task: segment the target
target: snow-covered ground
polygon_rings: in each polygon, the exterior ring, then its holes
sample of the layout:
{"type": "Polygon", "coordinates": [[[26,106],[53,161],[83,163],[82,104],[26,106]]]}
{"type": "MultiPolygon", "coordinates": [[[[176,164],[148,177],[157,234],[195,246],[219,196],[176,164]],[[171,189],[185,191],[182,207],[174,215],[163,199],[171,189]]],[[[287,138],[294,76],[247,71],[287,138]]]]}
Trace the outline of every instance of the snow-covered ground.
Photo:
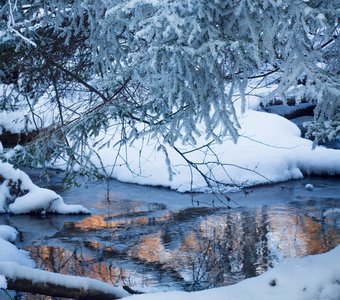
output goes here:
{"type": "Polygon", "coordinates": [[[19,250],[15,245],[10,243],[15,241],[17,237],[18,233],[14,228],[6,225],[0,225],[0,262],[12,262],[17,263],[23,266],[34,267],[35,265],[34,261],[30,258],[28,252],[23,250],[19,250]]]}
{"type": "MultiPolygon", "coordinates": [[[[302,178],[304,174],[340,174],[340,150],[330,149],[320,146],[313,149],[312,141],[302,138],[299,128],[293,123],[279,115],[254,110],[249,108],[244,115],[239,112],[240,136],[236,144],[230,139],[226,138],[220,143],[216,141],[207,140],[204,136],[198,138],[196,144],[183,144],[179,142],[174,146],[194,164],[189,167],[188,163],[178,151],[169,145],[165,144],[160,147],[159,139],[147,137],[137,139],[133,142],[123,146],[119,146],[120,134],[119,127],[113,128],[114,132],[103,132],[93,144],[101,140],[103,144],[113,137],[111,144],[117,147],[105,147],[98,149],[99,145],[95,146],[98,156],[93,155],[92,160],[101,169],[103,165],[106,175],[124,182],[130,182],[145,185],[164,186],[182,192],[190,191],[203,192],[210,192],[211,190],[202,174],[209,178],[211,187],[228,192],[233,191],[240,187],[247,187],[261,184],[281,182],[289,180],[302,178]]],[[[11,170],[8,176],[3,176],[8,179],[12,176],[17,179],[25,177],[23,183],[31,192],[19,198],[7,208],[5,204],[6,188],[4,182],[0,187],[0,211],[9,211],[15,213],[21,213],[36,210],[48,210],[61,213],[76,212],[85,212],[81,207],[66,207],[56,194],[46,190],[38,189],[18,170],[11,170]]],[[[11,115],[2,115],[2,125],[15,132],[20,131],[18,120],[13,117],[12,121],[15,125],[10,124],[11,115]]],[[[7,174],[8,165],[1,163],[0,168],[0,174],[7,174]]],[[[64,165],[60,164],[55,166],[64,169],[64,165]]]]}
{"type": "MultiPolygon", "coordinates": [[[[0,161],[0,213],[11,213],[15,214],[34,213],[48,213],[72,214],[84,213],[88,215],[89,211],[81,205],[66,205],[61,197],[53,191],[39,187],[33,183],[27,174],[20,170],[14,168],[11,164],[0,161]]],[[[33,130],[32,122],[27,122],[27,115],[22,111],[8,112],[4,111],[0,113],[0,136],[5,130],[14,133],[18,133],[33,130]]],[[[4,151],[1,141],[0,142],[0,154],[4,151]]],[[[11,149],[5,156],[14,152],[11,149]]],[[[3,89],[3,86],[0,87],[0,92],[4,92],[1,88],[3,89]]]]}
{"type": "Polygon", "coordinates": [[[2,275],[0,275],[0,289],[6,289],[7,287],[7,283],[4,276],[2,275]]]}
{"type": "Polygon", "coordinates": [[[123,299],[130,300],[194,300],[204,300],[208,299],[221,300],[252,300],[256,299],[265,300],[340,300],[340,245],[337,248],[325,254],[304,257],[287,260],[278,266],[257,277],[253,278],[247,279],[237,284],[225,287],[189,293],[176,291],[174,292],[137,295],[123,299]]]}
{"type": "MultiPolygon", "coordinates": [[[[178,143],[176,147],[186,154],[187,159],[197,164],[201,171],[210,178],[228,185],[245,187],[262,184],[280,182],[303,177],[303,174],[340,174],[340,151],[319,146],[313,149],[312,141],[302,138],[299,128],[289,120],[277,115],[253,110],[249,110],[244,114],[239,116],[239,121],[241,126],[239,139],[236,145],[227,137],[221,143],[213,142],[207,147],[200,148],[210,142],[203,137],[198,138],[196,145],[182,144],[178,143]],[[207,164],[201,166],[202,162],[207,164]]],[[[103,148],[98,151],[107,173],[112,177],[125,182],[131,182],[146,185],[166,186],[181,192],[192,191],[190,190],[203,192],[208,191],[206,181],[194,168],[190,168],[181,155],[168,145],[164,145],[171,164],[171,179],[164,151],[157,149],[159,145],[155,139],[139,139],[125,149],[120,149],[120,155],[116,149],[103,148]],[[111,166],[114,160],[116,162],[114,167],[111,166]]],[[[223,190],[229,191],[235,189],[231,187],[223,190]]],[[[98,160],[96,165],[101,166],[98,160]]]]}

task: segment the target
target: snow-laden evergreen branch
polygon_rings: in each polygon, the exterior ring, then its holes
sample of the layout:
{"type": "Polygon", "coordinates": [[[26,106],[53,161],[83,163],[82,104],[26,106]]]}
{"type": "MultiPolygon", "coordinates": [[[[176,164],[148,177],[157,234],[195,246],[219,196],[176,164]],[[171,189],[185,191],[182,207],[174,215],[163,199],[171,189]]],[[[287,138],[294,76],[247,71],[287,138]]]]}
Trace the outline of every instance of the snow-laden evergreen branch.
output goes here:
{"type": "MultiPolygon", "coordinates": [[[[87,151],[78,152],[92,139],[116,124],[124,124],[123,131],[127,133],[123,144],[145,135],[162,139],[161,143],[173,145],[179,141],[185,144],[195,144],[200,135],[219,142],[228,135],[236,142],[239,136],[239,125],[234,102],[236,94],[241,100],[243,111],[248,96],[247,89],[261,78],[271,83],[271,91],[261,100],[265,103],[274,99],[285,100],[290,97],[317,102],[317,125],[324,121],[336,118],[339,107],[340,86],[339,71],[339,25],[337,1],[247,1],[221,0],[215,1],[193,0],[175,2],[171,0],[159,1],[114,1],[49,0],[32,5],[29,1],[17,0],[14,8],[11,0],[1,9],[0,36],[1,58],[1,82],[10,85],[15,93],[0,95],[4,108],[27,105],[37,127],[43,128],[35,140],[31,142],[25,155],[37,163],[59,159],[65,160],[70,168],[81,161],[87,161],[76,157],[90,155],[87,151]],[[38,118],[43,110],[51,115],[50,122],[38,118]],[[30,43],[13,32],[13,28],[29,39],[30,43]],[[68,137],[69,145],[61,142],[61,136],[68,137]]],[[[319,132],[324,130],[323,126],[318,126],[319,132]]]]}

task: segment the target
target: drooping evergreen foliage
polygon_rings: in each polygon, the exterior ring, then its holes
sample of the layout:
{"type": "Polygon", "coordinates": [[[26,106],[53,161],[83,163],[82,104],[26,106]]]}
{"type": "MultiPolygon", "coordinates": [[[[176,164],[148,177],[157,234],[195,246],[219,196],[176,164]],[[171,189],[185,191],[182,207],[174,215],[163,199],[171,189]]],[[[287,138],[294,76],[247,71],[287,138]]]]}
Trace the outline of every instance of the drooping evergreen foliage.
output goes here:
{"type": "Polygon", "coordinates": [[[0,12],[0,81],[11,91],[1,94],[1,109],[16,108],[27,104],[31,121],[40,132],[35,139],[20,155],[28,160],[40,163],[62,157],[69,162],[70,169],[76,164],[95,169],[86,158],[89,150],[84,150],[87,141],[114,125],[121,136],[121,144],[146,134],[150,134],[159,138],[161,143],[173,144],[177,141],[194,143],[197,136],[203,135],[218,140],[229,134],[236,142],[238,124],[233,101],[238,97],[245,103],[249,83],[265,79],[272,84],[271,92],[263,99],[264,103],[273,99],[285,100],[288,96],[318,102],[314,135],[323,130],[322,121],[329,120],[330,127],[338,119],[340,102],[339,49],[339,0],[299,0],[286,1],[276,0],[217,0],[213,1],[197,0],[176,1],[170,0],[126,0],[74,1],[58,0],[36,1],[9,0],[3,1],[0,12]],[[41,118],[44,111],[49,111],[50,118],[46,121],[41,118]]]}

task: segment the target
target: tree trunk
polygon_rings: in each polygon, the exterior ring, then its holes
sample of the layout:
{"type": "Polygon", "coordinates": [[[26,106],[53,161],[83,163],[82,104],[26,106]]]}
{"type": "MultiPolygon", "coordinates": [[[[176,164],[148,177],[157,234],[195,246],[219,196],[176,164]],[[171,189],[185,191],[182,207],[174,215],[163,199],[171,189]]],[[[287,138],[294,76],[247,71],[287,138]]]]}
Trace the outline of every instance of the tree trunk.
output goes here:
{"type": "Polygon", "coordinates": [[[28,133],[22,132],[24,133],[12,133],[8,131],[4,130],[0,136],[0,140],[4,148],[12,148],[20,144],[21,145],[25,145],[25,144],[30,142],[36,138],[38,134],[38,132],[37,131],[33,131],[28,133]]]}

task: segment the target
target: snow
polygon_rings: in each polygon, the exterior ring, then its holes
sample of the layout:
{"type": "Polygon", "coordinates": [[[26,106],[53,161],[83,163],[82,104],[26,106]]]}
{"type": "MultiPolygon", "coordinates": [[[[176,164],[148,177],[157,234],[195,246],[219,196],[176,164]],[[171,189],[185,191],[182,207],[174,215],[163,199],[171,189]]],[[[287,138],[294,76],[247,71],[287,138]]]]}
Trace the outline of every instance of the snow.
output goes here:
{"type": "Polygon", "coordinates": [[[7,283],[5,277],[2,275],[0,275],[0,289],[6,289],[7,287],[7,283]]]}
{"type": "Polygon", "coordinates": [[[247,300],[249,299],[274,300],[288,299],[293,300],[301,300],[305,299],[314,300],[320,299],[327,300],[339,300],[340,292],[340,270],[338,262],[340,261],[340,246],[327,253],[301,258],[289,259],[272,269],[257,277],[245,280],[235,285],[190,293],[178,291],[130,296],[123,289],[119,288],[113,287],[98,280],[82,277],[58,274],[41,270],[33,269],[34,263],[28,256],[28,252],[18,249],[2,237],[13,239],[13,234],[16,235],[16,230],[10,226],[0,225],[0,230],[1,234],[0,241],[0,288],[5,289],[6,285],[5,277],[12,278],[20,278],[27,279],[37,282],[60,284],[70,288],[99,289],[104,292],[115,294],[127,300],[141,300],[145,299],[166,300],[170,299],[185,300],[200,300],[212,298],[215,300],[226,300],[230,299],[247,300]]]}
{"type": "Polygon", "coordinates": [[[18,249],[16,246],[9,242],[3,239],[0,239],[0,245],[1,253],[0,262],[13,262],[18,264],[27,266],[32,267],[34,267],[34,262],[29,258],[29,254],[26,251],[18,249]]]}
{"type": "MultiPolygon", "coordinates": [[[[238,189],[234,187],[246,187],[263,184],[273,183],[302,178],[304,174],[329,175],[340,174],[340,151],[319,146],[314,149],[311,141],[303,138],[299,129],[294,123],[278,115],[255,110],[259,104],[257,97],[249,96],[246,114],[241,114],[241,104],[236,101],[235,106],[241,127],[239,131],[241,135],[236,145],[227,137],[220,143],[216,141],[210,144],[210,148],[200,147],[211,142],[205,138],[205,133],[201,125],[202,137],[197,138],[197,143],[193,144],[177,142],[175,146],[182,152],[192,151],[185,156],[195,163],[210,162],[209,166],[199,165],[200,170],[205,174],[230,187],[223,187],[223,191],[229,192],[238,189]]],[[[93,143],[92,148],[99,154],[99,158],[93,154],[91,159],[105,175],[122,181],[144,185],[163,186],[182,192],[192,191],[197,192],[207,192],[211,191],[203,177],[194,169],[190,168],[185,160],[170,145],[165,144],[159,149],[159,142],[163,138],[158,136],[138,138],[131,143],[122,146],[118,143],[121,139],[121,131],[119,125],[112,124],[111,129],[101,133],[93,143]],[[100,147],[113,136],[110,147],[100,147]],[[167,158],[172,166],[170,176],[167,158]],[[102,162],[106,170],[102,171],[102,162]]],[[[57,195],[40,190],[33,195],[33,191],[23,199],[18,199],[18,203],[30,201],[34,198],[34,208],[43,212],[47,209],[62,213],[77,212],[83,212],[81,207],[66,207],[57,195]],[[40,196],[40,193],[49,199],[46,203],[40,196]]],[[[24,119],[24,112],[0,112],[0,127],[13,132],[18,132],[24,130],[24,123],[19,121],[24,119]]],[[[46,124],[50,124],[54,119],[53,112],[45,111],[41,113],[46,124]]],[[[29,211],[21,203],[18,208],[16,204],[11,206],[12,213],[23,213],[29,211]]],[[[274,107],[279,113],[292,112],[296,108],[285,105],[283,110],[281,106],[274,107]]],[[[1,195],[6,194],[6,188],[1,184],[0,189],[0,211],[4,210],[1,195]]],[[[264,95],[269,93],[271,88],[266,87],[261,89],[256,88],[257,93],[264,95]]],[[[66,164],[60,161],[53,166],[65,170],[66,164]]],[[[312,104],[306,103],[301,103],[298,108],[306,108],[312,104]]],[[[5,156],[9,157],[11,153],[6,150],[5,156]]],[[[0,142],[0,152],[2,147],[0,142]]]]}
{"type": "MultiPolygon", "coordinates": [[[[33,125],[31,123],[27,123],[25,122],[26,118],[24,112],[20,111],[15,111],[9,112],[5,111],[1,111],[0,114],[0,134],[2,134],[3,130],[6,130],[12,133],[19,133],[25,131],[29,131],[33,129],[33,125]]],[[[0,85],[0,91],[4,89],[4,85],[0,85]]]]}
{"type": "Polygon", "coordinates": [[[121,288],[114,287],[101,281],[94,279],[84,277],[67,275],[49,272],[43,270],[33,269],[29,267],[23,266],[14,262],[4,262],[0,261],[0,271],[5,277],[27,279],[36,282],[50,283],[64,286],[70,288],[78,288],[86,290],[92,290],[90,289],[100,290],[103,292],[117,295],[117,297],[124,297],[129,294],[121,288]]]}
{"type": "Polygon", "coordinates": [[[0,225],[0,238],[6,240],[10,242],[14,242],[16,240],[18,233],[16,229],[10,226],[6,225],[0,225]]]}
{"type": "Polygon", "coordinates": [[[87,214],[90,213],[89,211],[80,205],[68,205],[64,203],[61,197],[54,192],[50,190],[43,188],[34,188],[27,194],[23,196],[16,198],[15,202],[9,205],[9,212],[16,214],[22,214],[32,212],[37,212],[41,211],[41,213],[51,212],[52,213],[68,214],[72,213],[75,214],[83,213],[87,214]]]}
{"type": "MultiPolygon", "coordinates": [[[[203,137],[198,138],[196,145],[176,143],[176,147],[183,152],[191,152],[186,155],[192,162],[210,162],[210,165],[200,166],[202,172],[226,184],[231,185],[245,187],[269,183],[281,182],[289,180],[302,178],[304,174],[331,175],[340,174],[340,151],[319,146],[313,149],[312,141],[302,138],[300,130],[294,123],[278,115],[264,112],[256,111],[250,109],[243,115],[238,116],[241,127],[239,140],[236,145],[226,137],[221,143],[212,142],[209,149],[200,147],[210,142],[203,137]],[[218,159],[220,163],[216,163],[218,159]]],[[[157,139],[143,139],[136,140],[118,155],[117,149],[105,148],[98,150],[101,160],[106,167],[106,173],[112,177],[124,182],[130,182],[144,185],[165,186],[181,192],[191,191],[202,192],[209,191],[207,184],[202,176],[194,169],[190,169],[184,159],[169,145],[164,145],[169,159],[172,165],[172,178],[169,177],[168,167],[166,163],[166,157],[163,151],[156,151],[159,145],[157,139]],[[112,161],[117,161],[113,168],[112,161]]],[[[236,190],[232,187],[224,190],[231,191],[236,190]]],[[[102,162],[96,161],[98,167],[102,162]]],[[[118,141],[118,137],[110,145],[118,141]]]]}
{"type": "Polygon", "coordinates": [[[234,285],[191,293],[177,291],[173,292],[148,294],[131,296],[123,299],[130,300],[166,300],[170,299],[183,300],[204,300],[208,299],[221,300],[251,300],[255,299],[268,300],[340,300],[340,269],[339,265],[340,259],[340,245],[338,247],[327,253],[301,258],[297,258],[286,260],[281,264],[257,277],[251,278],[234,285]]]}
{"type": "Polygon", "coordinates": [[[13,279],[16,278],[28,279],[34,282],[39,282],[59,284],[71,288],[95,289],[103,291],[103,292],[115,294],[120,297],[123,297],[129,294],[122,289],[114,287],[110,285],[97,280],[84,277],[65,275],[34,269],[35,263],[29,256],[29,252],[23,250],[19,250],[16,246],[9,242],[8,240],[14,241],[18,233],[14,228],[6,225],[0,225],[0,289],[6,289],[7,285],[5,277],[13,279]]]}
{"type": "MultiPolygon", "coordinates": [[[[0,263],[5,261],[6,262],[12,262],[17,263],[21,265],[30,267],[34,267],[35,263],[29,256],[28,252],[23,250],[19,250],[16,246],[11,243],[17,238],[18,233],[16,229],[10,226],[6,225],[0,225],[0,263]]],[[[0,289],[7,289],[7,284],[5,278],[0,271],[0,289]]],[[[0,296],[1,299],[1,293],[0,296]]]]}
{"type": "Polygon", "coordinates": [[[80,205],[71,205],[65,204],[61,196],[50,190],[36,186],[31,180],[27,174],[20,170],[15,168],[8,163],[0,162],[0,178],[3,178],[0,182],[0,213],[4,213],[7,212],[15,214],[21,214],[33,212],[41,213],[42,214],[47,213],[74,214],[82,213],[86,214],[90,213],[87,209],[80,205]],[[13,195],[11,192],[11,187],[18,191],[13,195]]]}
{"type": "MultiPolygon", "coordinates": [[[[42,188],[40,188],[33,183],[27,174],[20,170],[14,168],[11,164],[0,161],[0,213],[4,213],[7,212],[15,214],[21,214],[33,212],[38,212],[43,214],[48,212],[53,213],[67,214],[74,213],[72,214],[84,213],[88,215],[89,211],[80,205],[69,205],[65,204],[61,196],[50,190],[42,188]]],[[[25,127],[23,123],[24,117],[22,112],[0,112],[0,135],[4,129],[14,133],[21,132],[25,127]]],[[[0,141],[0,153],[4,150],[0,141]]]]}
{"type": "Polygon", "coordinates": [[[6,225],[0,225],[0,262],[5,262],[3,261],[19,263],[18,264],[30,267],[34,267],[34,263],[32,259],[30,259],[28,252],[23,250],[19,250],[16,246],[8,241],[14,241],[16,238],[18,233],[14,228],[6,225]]]}
{"type": "Polygon", "coordinates": [[[315,187],[311,184],[306,184],[305,187],[306,190],[312,191],[314,188],[315,187]]]}

